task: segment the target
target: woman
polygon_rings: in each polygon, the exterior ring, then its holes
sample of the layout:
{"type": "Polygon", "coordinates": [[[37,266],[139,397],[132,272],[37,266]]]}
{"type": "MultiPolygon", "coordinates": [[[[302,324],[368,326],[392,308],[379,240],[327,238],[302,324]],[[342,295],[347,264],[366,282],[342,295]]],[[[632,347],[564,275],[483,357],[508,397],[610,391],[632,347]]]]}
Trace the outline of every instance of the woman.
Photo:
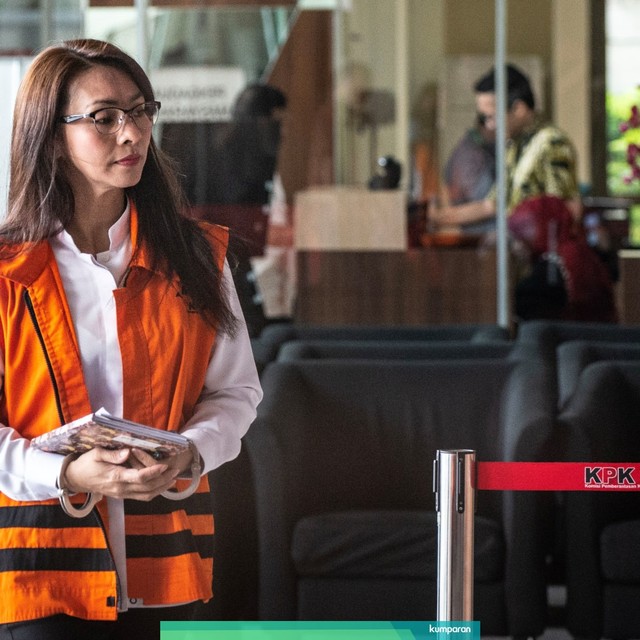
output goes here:
{"type": "Polygon", "coordinates": [[[524,263],[524,272],[516,285],[514,296],[516,318],[521,321],[536,319],[556,319],[580,322],[617,322],[617,316],[613,285],[607,268],[602,260],[587,243],[582,229],[577,227],[569,204],[563,199],[549,194],[525,199],[512,210],[507,222],[515,254],[520,256],[524,263]]]}
{"type": "Polygon", "coordinates": [[[226,259],[227,230],[187,220],[176,175],[150,137],[160,106],[140,65],[113,45],[93,40],[75,40],[45,49],[31,64],[17,98],[13,124],[8,215],[2,229],[0,269],[0,344],[3,381],[0,409],[0,523],[4,561],[0,566],[0,638],[17,638],[159,638],[159,620],[188,619],[195,602],[211,598],[213,518],[209,510],[207,472],[239,454],[241,438],[253,420],[261,392],[244,323],[226,259]],[[64,457],[30,448],[30,439],[103,407],[113,414],[161,429],[181,432],[190,439],[190,450],[160,461],[135,448],[113,451],[97,448],[78,456],[64,457]],[[180,483],[182,501],[163,497],[181,475],[202,476],[199,483],[180,483]],[[198,488],[188,498],[188,484],[198,488]]]}

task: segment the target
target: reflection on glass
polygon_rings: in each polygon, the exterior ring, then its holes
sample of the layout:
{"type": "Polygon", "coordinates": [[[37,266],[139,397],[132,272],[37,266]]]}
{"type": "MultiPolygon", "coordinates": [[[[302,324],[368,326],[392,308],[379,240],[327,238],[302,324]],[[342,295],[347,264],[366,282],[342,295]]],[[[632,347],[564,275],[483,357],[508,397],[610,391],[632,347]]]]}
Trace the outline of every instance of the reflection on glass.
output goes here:
{"type": "Polygon", "coordinates": [[[46,3],[39,0],[0,0],[0,55],[31,55],[45,44],[53,40],[59,40],[75,37],[82,35],[83,18],[81,8],[81,0],[50,0],[46,3]]]}
{"type": "MultiPolygon", "coordinates": [[[[244,8],[215,7],[180,9],[150,7],[148,11],[149,21],[149,70],[166,66],[230,66],[242,69],[248,81],[262,79],[268,72],[288,34],[295,10],[290,7],[244,8]]],[[[137,11],[132,8],[91,8],[87,10],[86,32],[88,36],[109,40],[130,52],[136,52],[137,22],[138,18],[137,11]]]]}
{"type": "MultiPolygon", "coordinates": [[[[147,64],[158,99],[162,101],[163,111],[156,135],[159,144],[180,162],[191,204],[204,204],[212,200],[211,188],[212,178],[216,173],[211,163],[222,153],[217,142],[228,126],[234,101],[245,86],[266,79],[288,35],[297,11],[290,7],[199,7],[186,9],[149,7],[147,13],[149,20],[148,36],[149,48],[147,64]]],[[[138,13],[132,8],[90,8],[87,12],[87,36],[113,41],[133,55],[137,55],[138,13]]]]}

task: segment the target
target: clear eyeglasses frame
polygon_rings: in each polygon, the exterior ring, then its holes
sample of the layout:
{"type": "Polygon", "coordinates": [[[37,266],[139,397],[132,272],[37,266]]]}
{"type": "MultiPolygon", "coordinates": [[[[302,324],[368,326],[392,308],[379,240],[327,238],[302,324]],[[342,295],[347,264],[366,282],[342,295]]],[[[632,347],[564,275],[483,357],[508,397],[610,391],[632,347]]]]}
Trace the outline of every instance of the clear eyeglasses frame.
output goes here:
{"type": "Polygon", "coordinates": [[[121,130],[128,116],[142,132],[151,128],[157,121],[161,104],[159,101],[151,101],[139,104],[128,110],[115,107],[110,107],[102,108],[90,113],[61,116],[59,120],[66,125],[87,118],[93,120],[94,125],[98,133],[105,135],[114,134],[121,130]]]}

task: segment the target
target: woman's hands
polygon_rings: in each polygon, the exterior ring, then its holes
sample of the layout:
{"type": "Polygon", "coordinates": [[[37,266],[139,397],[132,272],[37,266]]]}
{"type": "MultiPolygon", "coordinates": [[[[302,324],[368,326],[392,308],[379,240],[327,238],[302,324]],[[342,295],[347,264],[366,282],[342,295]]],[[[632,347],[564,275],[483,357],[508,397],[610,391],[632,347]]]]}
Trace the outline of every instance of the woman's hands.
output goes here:
{"type": "Polygon", "coordinates": [[[61,484],[70,492],[76,493],[85,492],[97,493],[114,498],[125,498],[143,501],[149,501],[173,486],[178,475],[190,466],[193,456],[190,449],[178,455],[159,461],[144,451],[137,449],[110,450],[98,448],[94,448],[69,463],[61,480],[61,484]]]}

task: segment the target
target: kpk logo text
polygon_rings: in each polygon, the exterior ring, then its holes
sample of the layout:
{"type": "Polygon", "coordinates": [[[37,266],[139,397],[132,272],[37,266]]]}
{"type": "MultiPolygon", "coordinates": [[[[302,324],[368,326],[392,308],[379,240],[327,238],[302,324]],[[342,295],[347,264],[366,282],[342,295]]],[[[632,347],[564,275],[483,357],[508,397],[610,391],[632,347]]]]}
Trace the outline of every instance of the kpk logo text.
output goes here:
{"type": "Polygon", "coordinates": [[[637,471],[635,467],[619,466],[587,466],[584,470],[584,480],[586,488],[636,488],[637,484],[633,474],[637,471]]]}

